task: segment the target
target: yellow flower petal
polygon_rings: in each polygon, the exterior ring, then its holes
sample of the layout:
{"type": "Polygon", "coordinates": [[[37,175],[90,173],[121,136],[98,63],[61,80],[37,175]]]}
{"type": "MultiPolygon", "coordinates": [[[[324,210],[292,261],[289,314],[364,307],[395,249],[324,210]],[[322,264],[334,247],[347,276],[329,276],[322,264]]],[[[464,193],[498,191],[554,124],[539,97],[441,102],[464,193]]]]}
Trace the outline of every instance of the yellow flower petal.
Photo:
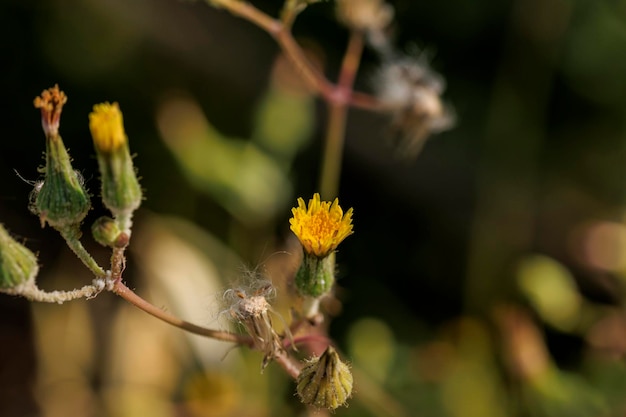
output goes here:
{"type": "Polygon", "coordinates": [[[98,151],[106,153],[112,152],[122,146],[128,141],[124,130],[122,114],[117,103],[110,104],[108,103],[103,103],[94,106],[93,112],[89,114],[89,125],[94,144],[98,151]]]}
{"type": "Polygon", "coordinates": [[[332,203],[328,202],[321,202],[319,193],[315,193],[307,206],[302,198],[298,198],[298,207],[292,209],[293,216],[290,220],[290,228],[299,239],[306,253],[320,257],[325,257],[337,248],[338,245],[348,236],[353,233],[352,216],[352,207],[344,214],[336,198],[332,203]]]}

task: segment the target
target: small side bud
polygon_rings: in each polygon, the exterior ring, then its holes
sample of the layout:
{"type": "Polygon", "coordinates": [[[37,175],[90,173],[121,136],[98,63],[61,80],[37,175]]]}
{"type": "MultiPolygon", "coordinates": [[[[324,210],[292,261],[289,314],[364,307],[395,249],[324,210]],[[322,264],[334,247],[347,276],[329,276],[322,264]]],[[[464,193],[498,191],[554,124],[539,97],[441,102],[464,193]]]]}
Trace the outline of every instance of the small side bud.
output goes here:
{"type": "Polygon", "coordinates": [[[341,361],[338,354],[333,347],[329,346],[323,354],[318,358],[314,358],[307,363],[298,376],[297,385],[297,393],[303,403],[317,407],[333,410],[346,403],[347,399],[351,396],[353,387],[353,377],[348,365],[341,361]]]}
{"type": "Polygon", "coordinates": [[[70,157],[58,132],[60,117],[63,106],[67,99],[63,92],[56,86],[43,92],[41,96],[35,99],[35,106],[41,109],[43,130],[46,136],[46,164],[43,170],[45,177],[42,184],[38,184],[32,197],[31,210],[40,217],[42,228],[46,223],[60,231],[79,224],[84,218],[90,208],[90,201],[81,177],[72,167],[70,157]]]}
{"type": "Polygon", "coordinates": [[[104,246],[112,248],[122,248],[128,245],[129,239],[128,235],[120,230],[117,223],[111,218],[106,216],[102,216],[95,221],[91,228],[94,239],[99,243],[104,246]]]}
{"type": "Polygon", "coordinates": [[[36,256],[27,248],[12,238],[2,224],[0,224],[0,291],[13,289],[18,286],[33,282],[38,272],[38,264],[36,256]]]}
{"type": "Polygon", "coordinates": [[[93,111],[89,116],[89,125],[97,156],[101,176],[102,190],[102,200],[105,206],[113,213],[114,217],[128,218],[141,204],[142,193],[129,150],[127,137],[124,130],[122,114],[117,103],[103,103],[94,106],[93,111]]]}

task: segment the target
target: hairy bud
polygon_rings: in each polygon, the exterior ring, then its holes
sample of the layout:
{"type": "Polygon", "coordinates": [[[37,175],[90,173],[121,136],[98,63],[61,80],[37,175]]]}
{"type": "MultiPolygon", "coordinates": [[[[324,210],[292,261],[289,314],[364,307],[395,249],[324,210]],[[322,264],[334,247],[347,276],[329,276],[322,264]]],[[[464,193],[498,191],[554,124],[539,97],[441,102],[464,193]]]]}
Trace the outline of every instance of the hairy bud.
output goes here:
{"type": "Polygon", "coordinates": [[[43,130],[46,135],[46,164],[43,170],[45,177],[42,183],[38,183],[31,198],[31,210],[40,217],[42,228],[46,223],[58,230],[64,230],[70,227],[74,227],[82,221],[90,208],[90,201],[81,177],[72,167],[69,155],[58,132],[60,117],[63,105],[67,99],[63,92],[56,86],[43,92],[41,96],[35,99],[35,106],[41,109],[43,130]]]}
{"type": "Polygon", "coordinates": [[[324,408],[333,410],[344,404],[351,395],[353,387],[353,376],[348,366],[340,360],[339,355],[332,346],[329,346],[323,354],[318,358],[312,359],[300,372],[297,383],[297,392],[303,403],[320,408],[324,408]]]}
{"type": "Polygon", "coordinates": [[[2,224],[0,224],[0,291],[13,289],[18,286],[33,282],[38,271],[38,264],[36,256],[27,248],[12,238],[2,224]]]}

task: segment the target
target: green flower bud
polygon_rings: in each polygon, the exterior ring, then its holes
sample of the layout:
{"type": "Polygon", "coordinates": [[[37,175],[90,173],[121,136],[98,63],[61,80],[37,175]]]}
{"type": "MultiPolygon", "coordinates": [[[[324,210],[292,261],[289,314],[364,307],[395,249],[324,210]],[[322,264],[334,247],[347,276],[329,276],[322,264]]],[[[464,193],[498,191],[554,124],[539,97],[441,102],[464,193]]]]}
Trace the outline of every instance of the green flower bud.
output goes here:
{"type": "Polygon", "coordinates": [[[332,253],[323,258],[312,255],[305,252],[303,256],[302,262],[295,276],[295,283],[299,294],[303,296],[317,298],[330,292],[333,286],[335,278],[334,277],[335,270],[334,253],[332,253]]]}
{"type": "Polygon", "coordinates": [[[102,185],[102,198],[104,205],[116,216],[128,217],[141,205],[142,193],[129,150],[127,138],[124,130],[122,114],[117,103],[104,103],[94,106],[94,111],[89,115],[90,129],[97,155],[102,185]]]}
{"type": "Polygon", "coordinates": [[[2,224],[0,224],[0,290],[8,290],[29,282],[33,282],[38,270],[38,264],[36,256],[28,249],[12,238],[2,224]]]}
{"type": "Polygon", "coordinates": [[[55,86],[35,99],[35,106],[41,109],[42,117],[42,124],[46,137],[46,164],[43,169],[44,177],[43,183],[38,185],[33,192],[31,210],[40,217],[42,228],[46,223],[58,230],[66,229],[70,226],[78,225],[85,217],[90,207],[90,201],[80,176],[72,167],[69,155],[58,132],[59,121],[62,108],[67,99],[65,95],[55,86]]]}
{"type": "Polygon", "coordinates": [[[329,346],[326,350],[319,358],[315,358],[308,362],[299,374],[297,382],[297,392],[303,403],[320,408],[324,408],[333,410],[344,404],[351,395],[353,386],[353,376],[348,366],[340,360],[339,356],[333,347],[329,346]]]}
{"type": "Polygon", "coordinates": [[[129,239],[128,235],[120,230],[117,223],[109,217],[104,216],[97,219],[92,226],[92,234],[95,240],[102,245],[113,248],[122,248],[128,245],[129,239]]]}

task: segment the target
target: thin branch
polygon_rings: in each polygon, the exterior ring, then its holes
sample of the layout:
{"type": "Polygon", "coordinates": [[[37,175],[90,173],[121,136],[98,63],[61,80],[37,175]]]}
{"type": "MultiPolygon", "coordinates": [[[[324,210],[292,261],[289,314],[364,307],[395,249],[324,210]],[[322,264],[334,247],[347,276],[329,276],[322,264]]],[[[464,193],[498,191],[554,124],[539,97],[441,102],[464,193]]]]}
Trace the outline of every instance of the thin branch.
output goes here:
{"type": "Polygon", "coordinates": [[[275,32],[282,27],[282,23],[268,15],[251,4],[244,1],[236,0],[208,0],[209,3],[216,6],[225,8],[234,15],[244,19],[256,25],[270,34],[275,32]]]}
{"type": "Polygon", "coordinates": [[[352,31],[350,35],[346,52],[343,60],[338,83],[338,88],[351,91],[354,83],[361,59],[364,46],[363,34],[360,32],[352,31]]]}
{"type": "MultiPolygon", "coordinates": [[[[119,280],[114,283],[112,290],[113,292],[145,312],[165,322],[188,332],[222,341],[231,342],[246,346],[250,348],[254,348],[252,337],[232,333],[205,328],[180,319],[166,312],[150,303],[139,296],[130,289],[119,280]]],[[[291,376],[296,379],[300,372],[300,364],[292,358],[283,350],[279,350],[272,358],[291,376]]]]}
{"type": "Polygon", "coordinates": [[[361,92],[355,91],[351,93],[348,101],[351,107],[358,108],[370,111],[381,112],[386,110],[376,96],[361,92]]]}
{"type": "Polygon", "coordinates": [[[284,351],[280,350],[274,355],[274,359],[289,375],[295,379],[297,379],[300,373],[301,367],[300,363],[292,359],[289,354],[284,351]]]}
{"type": "Polygon", "coordinates": [[[88,268],[98,277],[103,278],[106,276],[106,271],[101,267],[84,247],[78,238],[79,232],[72,227],[65,230],[60,230],[60,233],[65,240],[68,246],[83,263],[88,268]]]}
{"type": "MultiPolygon", "coordinates": [[[[209,0],[209,3],[225,8],[234,15],[249,21],[265,31],[273,37],[291,63],[298,71],[308,85],[328,102],[346,101],[352,106],[368,110],[380,110],[377,98],[365,93],[349,93],[348,97],[337,95],[337,86],[330,82],[313,64],[306,56],[302,49],[295,40],[290,30],[291,26],[290,16],[285,23],[273,18],[249,3],[237,0],[209,0]]],[[[352,56],[360,58],[360,51],[357,55],[348,52],[346,56],[353,60],[352,56]]],[[[357,43],[353,40],[353,47],[358,47],[357,43]]]]}
{"type": "Polygon", "coordinates": [[[135,293],[119,280],[114,283],[112,291],[127,301],[149,314],[165,322],[188,332],[222,341],[231,342],[250,347],[252,347],[253,343],[250,337],[229,332],[210,329],[199,326],[183,320],[173,315],[166,312],[150,303],[135,293]]]}
{"type": "Polygon", "coordinates": [[[329,117],[319,183],[322,198],[331,200],[337,196],[343,155],[348,108],[349,101],[364,46],[362,32],[352,32],[349,41],[347,49],[343,60],[339,78],[339,83],[334,93],[335,100],[329,102],[329,117]]]}
{"type": "Polygon", "coordinates": [[[2,292],[12,295],[21,296],[31,301],[53,303],[63,304],[65,302],[85,298],[93,298],[105,289],[105,280],[100,278],[96,278],[91,285],[86,285],[81,288],[67,291],[57,290],[48,292],[39,288],[34,281],[30,281],[11,288],[2,289],[2,292]]]}
{"type": "Polygon", "coordinates": [[[318,93],[327,101],[335,101],[335,86],[325,78],[325,77],[311,62],[306,56],[303,50],[297,43],[290,32],[283,27],[285,26],[280,26],[279,30],[270,33],[279,45],[287,58],[292,64],[311,88],[318,93]]]}

